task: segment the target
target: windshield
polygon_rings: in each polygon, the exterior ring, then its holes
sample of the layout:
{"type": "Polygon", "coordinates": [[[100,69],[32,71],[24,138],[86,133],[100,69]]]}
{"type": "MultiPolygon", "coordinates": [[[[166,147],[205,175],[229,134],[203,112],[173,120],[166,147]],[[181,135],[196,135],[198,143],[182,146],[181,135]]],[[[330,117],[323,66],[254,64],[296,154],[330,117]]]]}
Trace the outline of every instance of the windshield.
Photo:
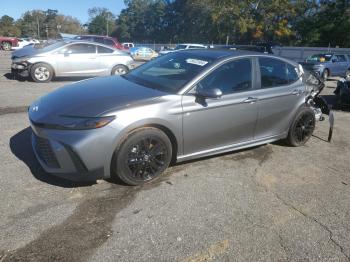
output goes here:
{"type": "Polygon", "coordinates": [[[176,52],[158,58],[139,67],[124,76],[126,79],[147,87],[175,94],[187,83],[212,63],[212,59],[204,56],[195,55],[188,52],[176,52]]]}
{"type": "Polygon", "coordinates": [[[306,59],[307,62],[325,62],[330,61],[330,60],[332,56],[332,54],[316,54],[311,56],[306,59]]]}
{"type": "Polygon", "coordinates": [[[53,42],[48,42],[41,44],[34,45],[36,49],[40,49],[40,52],[48,52],[56,49],[57,48],[58,48],[66,44],[64,41],[55,41],[53,42]]]}

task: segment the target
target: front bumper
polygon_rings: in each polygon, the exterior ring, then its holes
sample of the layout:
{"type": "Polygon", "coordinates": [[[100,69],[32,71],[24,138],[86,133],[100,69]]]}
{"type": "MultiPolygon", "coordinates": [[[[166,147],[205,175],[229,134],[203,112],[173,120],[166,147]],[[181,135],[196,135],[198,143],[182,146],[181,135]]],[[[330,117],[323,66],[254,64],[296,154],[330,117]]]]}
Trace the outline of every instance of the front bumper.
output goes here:
{"type": "Polygon", "coordinates": [[[23,77],[28,77],[29,75],[29,67],[28,65],[13,63],[11,65],[11,71],[13,74],[17,74],[23,77]]]}
{"type": "Polygon", "coordinates": [[[65,179],[73,181],[93,181],[110,177],[110,166],[111,152],[107,146],[110,142],[111,137],[105,134],[110,132],[109,127],[92,130],[62,130],[46,129],[38,127],[31,123],[32,131],[32,144],[33,150],[38,161],[46,172],[65,179]]]}

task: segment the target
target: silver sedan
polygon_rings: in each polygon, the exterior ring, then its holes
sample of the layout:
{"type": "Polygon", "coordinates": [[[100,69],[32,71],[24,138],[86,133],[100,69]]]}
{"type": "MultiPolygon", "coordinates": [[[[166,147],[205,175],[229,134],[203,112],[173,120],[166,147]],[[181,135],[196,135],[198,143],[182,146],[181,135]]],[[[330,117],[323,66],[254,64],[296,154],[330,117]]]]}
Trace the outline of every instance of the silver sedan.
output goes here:
{"type": "Polygon", "coordinates": [[[315,117],[313,109],[306,103],[307,89],[302,80],[302,69],[292,61],[268,55],[243,51],[192,50],[170,53],[145,64],[122,76],[98,78],[80,82],[58,89],[34,102],[29,109],[29,117],[33,131],[32,144],[38,160],[47,172],[72,180],[92,180],[117,177],[132,185],[139,185],[157,178],[173,162],[178,162],[259,145],[282,139],[286,139],[291,146],[300,146],[305,144],[312,135],[315,125],[315,117]]]}
{"type": "Polygon", "coordinates": [[[108,47],[102,44],[82,41],[60,41],[42,48],[34,47],[26,47],[13,53],[12,58],[12,72],[24,76],[30,76],[35,82],[49,82],[55,76],[57,77],[62,76],[66,77],[75,76],[88,76],[119,75],[127,73],[130,69],[133,63],[133,59],[128,53],[108,47]]]}

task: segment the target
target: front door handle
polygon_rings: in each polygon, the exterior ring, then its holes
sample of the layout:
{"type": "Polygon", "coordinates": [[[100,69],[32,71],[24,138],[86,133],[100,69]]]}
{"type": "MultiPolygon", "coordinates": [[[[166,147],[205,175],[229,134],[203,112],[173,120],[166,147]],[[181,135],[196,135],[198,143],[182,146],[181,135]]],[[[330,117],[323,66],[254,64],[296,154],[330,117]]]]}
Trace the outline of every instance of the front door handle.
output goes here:
{"type": "Polygon", "coordinates": [[[298,89],[292,91],[292,95],[298,95],[302,94],[302,90],[298,89]]]}
{"type": "Polygon", "coordinates": [[[242,102],[244,103],[248,103],[252,104],[258,101],[258,98],[253,97],[249,97],[242,102]]]}

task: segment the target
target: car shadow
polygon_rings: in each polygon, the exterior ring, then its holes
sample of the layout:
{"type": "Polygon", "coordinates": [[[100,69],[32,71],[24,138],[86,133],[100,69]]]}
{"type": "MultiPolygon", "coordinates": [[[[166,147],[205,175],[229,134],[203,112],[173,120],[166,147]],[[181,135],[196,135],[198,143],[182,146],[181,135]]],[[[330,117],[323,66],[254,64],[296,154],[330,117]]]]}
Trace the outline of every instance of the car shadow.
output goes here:
{"type": "MultiPolygon", "coordinates": [[[[74,82],[84,80],[95,77],[93,76],[89,76],[87,77],[55,77],[50,81],[53,82],[74,82]]],[[[29,77],[23,77],[18,74],[14,73],[6,73],[2,76],[4,77],[8,80],[13,80],[21,82],[35,82],[29,77]]]]}
{"type": "Polygon", "coordinates": [[[56,186],[67,188],[79,187],[90,186],[96,183],[94,182],[85,182],[81,183],[69,181],[46,173],[40,165],[35,156],[31,144],[31,131],[30,127],[27,127],[10,138],[9,142],[11,151],[17,158],[25,163],[29,168],[33,176],[37,179],[43,182],[56,186]]]}

